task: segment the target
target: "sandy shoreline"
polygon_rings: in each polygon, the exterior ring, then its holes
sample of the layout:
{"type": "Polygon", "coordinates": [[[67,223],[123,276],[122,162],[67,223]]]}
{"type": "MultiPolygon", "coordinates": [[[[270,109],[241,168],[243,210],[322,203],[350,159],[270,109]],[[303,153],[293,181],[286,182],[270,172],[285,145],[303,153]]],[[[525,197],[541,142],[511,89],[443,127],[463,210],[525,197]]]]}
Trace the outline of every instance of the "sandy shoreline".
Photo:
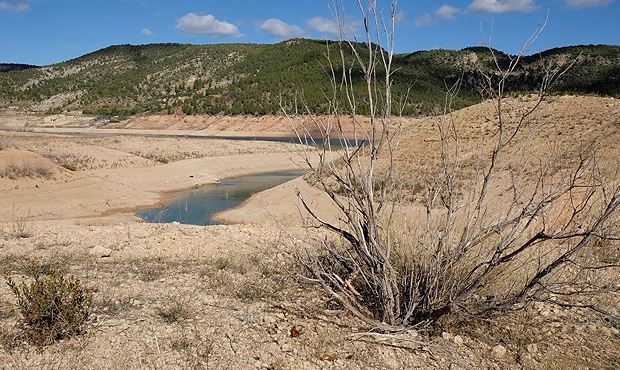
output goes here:
{"type": "MultiPolygon", "coordinates": [[[[152,115],[118,119],[109,119],[84,115],[80,113],[48,115],[44,115],[18,111],[0,110],[0,129],[54,134],[105,135],[125,135],[180,136],[202,138],[208,137],[235,138],[289,138],[306,137],[321,138],[328,127],[334,132],[336,125],[332,118],[327,116],[310,117],[294,117],[290,119],[283,116],[227,116],[223,115],[205,116],[163,115],[152,115]]],[[[346,138],[352,138],[356,136],[361,140],[366,139],[364,131],[368,131],[369,121],[362,117],[355,128],[349,117],[343,117],[339,123],[346,138]]],[[[417,120],[406,118],[407,122],[417,120]]]]}
{"type": "MultiPolygon", "coordinates": [[[[152,150],[159,156],[152,160],[152,153],[139,153],[140,147],[153,145],[152,139],[147,137],[124,137],[119,145],[117,136],[98,138],[96,143],[80,139],[41,134],[37,143],[30,134],[10,133],[2,136],[16,147],[1,151],[0,168],[22,161],[29,166],[47,166],[53,174],[48,178],[33,177],[17,179],[0,178],[0,189],[4,199],[0,207],[0,222],[12,222],[16,219],[45,220],[73,219],[115,215],[158,206],[170,200],[177,192],[199,186],[217,183],[222,179],[266,172],[286,171],[302,168],[306,148],[300,145],[275,142],[228,140],[173,138],[160,139],[162,145],[152,150]],[[86,169],[68,170],[57,163],[59,156],[54,150],[68,150],[67,156],[83,156],[90,159],[85,165],[86,169]],[[180,148],[187,147],[192,143],[198,150],[189,153],[190,158],[178,160],[173,156],[169,163],[166,155],[174,156],[180,148]],[[110,164],[107,159],[117,155],[116,161],[110,164]],[[109,149],[110,145],[127,147],[109,149]],[[129,153],[118,149],[134,151],[129,153]],[[26,142],[32,143],[28,148],[26,142]]],[[[66,167],[76,165],[60,163],[66,167]]]]}

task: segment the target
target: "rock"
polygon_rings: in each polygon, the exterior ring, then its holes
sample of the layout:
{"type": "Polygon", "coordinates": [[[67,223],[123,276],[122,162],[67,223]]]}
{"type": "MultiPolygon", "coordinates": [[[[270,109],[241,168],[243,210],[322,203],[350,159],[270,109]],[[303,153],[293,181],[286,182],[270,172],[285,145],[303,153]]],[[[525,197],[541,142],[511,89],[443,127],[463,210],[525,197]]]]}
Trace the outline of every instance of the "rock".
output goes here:
{"type": "Polygon", "coordinates": [[[96,246],[90,250],[89,254],[97,257],[102,258],[110,257],[112,253],[111,249],[100,246],[96,246]]]}
{"type": "Polygon", "coordinates": [[[295,325],[291,327],[290,332],[290,336],[293,337],[298,337],[302,335],[305,331],[305,327],[300,325],[295,325]]]}
{"type": "Polygon", "coordinates": [[[499,344],[493,348],[492,351],[493,355],[497,358],[501,358],[505,355],[507,351],[506,348],[499,344]]]}
{"type": "Polygon", "coordinates": [[[462,337],[457,335],[458,336],[454,336],[453,340],[455,344],[459,345],[460,347],[463,343],[463,341],[462,337]]]}
{"type": "Polygon", "coordinates": [[[453,340],[451,339],[453,338],[452,334],[451,334],[447,332],[442,332],[442,338],[447,341],[453,340]]]}
{"type": "Polygon", "coordinates": [[[536,344],[531,344],[527,345],[527,350],[530,354],[534,354],[538,352],[538,349],[536,344]]]}

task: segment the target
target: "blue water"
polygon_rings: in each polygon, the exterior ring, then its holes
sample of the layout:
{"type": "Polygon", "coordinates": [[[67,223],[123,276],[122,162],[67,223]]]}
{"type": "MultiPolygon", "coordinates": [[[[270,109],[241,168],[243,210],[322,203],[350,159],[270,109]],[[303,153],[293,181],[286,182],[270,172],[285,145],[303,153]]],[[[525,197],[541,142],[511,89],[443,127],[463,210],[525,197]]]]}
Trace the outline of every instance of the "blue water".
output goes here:
{"type": "Polygon", "coordinates": [[[217,221],[213,219],[215,214],[238,206],[254,194],[276,186],[303,175],[304,171],[286,171],[244,176],[222,180],[220,183],[207,185],[182,192],[171,203],[159,208],[142,211],[137,213],[144,221],[151,223],[168,223],[177,222],[182,224],[201,225],[218,225],[217,221]]]}

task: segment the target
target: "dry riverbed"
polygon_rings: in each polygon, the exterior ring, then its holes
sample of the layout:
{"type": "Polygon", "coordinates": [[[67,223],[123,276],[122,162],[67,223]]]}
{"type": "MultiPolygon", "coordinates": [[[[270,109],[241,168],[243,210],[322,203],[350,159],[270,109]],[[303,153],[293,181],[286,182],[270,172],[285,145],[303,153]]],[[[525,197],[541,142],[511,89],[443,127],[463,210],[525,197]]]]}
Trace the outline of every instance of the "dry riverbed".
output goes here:
{"type": "MultiPolygon", "coordinates": [[[[170,224],[144,224],[132,212],[136,207],[156,205],[167,192],[215,182],[231,176],[300,168],[306,147],[287,143],[186,138],[215,132],[266,133],[286,132],[282,119],[256,118],[263,128],[251,131],[238,120],[223,121],[177,117],[174,122],[160,123],[169,117],[142,117],[133,121],[110,124],[120,130],[137,130],[128,135],[101,129],[91,116],[31,116],[13,113],[0,113],[0,179],[0,271],[8,271],[19,279],[28,276],[28,266],[33,262],[55,267],[80,278],[94,293],[93,317],[84,335],[39,349],[25,342],[16,325],[19,315],[14,308],[14,297],[0,278],[0,368],[92,369],[167,368],[297,369],[350,368],[399,369],[403,368],[472,369],[610,369],[620,362],[620,334],[616,323],[605,322],[586,311],[564,309],[548,304],[536,304],[516,312],[456,324],[448,322],[434,331],[408,331],[395,336],[383,336],[350,315],[306,280],[296,256],[306,250],[315,250],[323,233],[299,226],[306,218],[295,195],[298,190],[327,217],[335,217],[328,200],[301,178],[255,195],[241,207],[218,215],[221,221],[238,224],[206,227],[170,224]],[[78,136],[36,130],[55,127],[85,130],[78,136]]],[[[543,107],[542,114],[552,117],[567,137],[605,135],[611,149],[619,132],[620,103],[614,99],[562,97],[543,107]]],[[[396,159],[403,168],[414,174],[428,158],[432,126],[429,119],[406,121],[403,148],[396,159]]],[[[471,137],[476,138],[489,108],[472,107],[456,113],[472,127],[471,137]]]]}

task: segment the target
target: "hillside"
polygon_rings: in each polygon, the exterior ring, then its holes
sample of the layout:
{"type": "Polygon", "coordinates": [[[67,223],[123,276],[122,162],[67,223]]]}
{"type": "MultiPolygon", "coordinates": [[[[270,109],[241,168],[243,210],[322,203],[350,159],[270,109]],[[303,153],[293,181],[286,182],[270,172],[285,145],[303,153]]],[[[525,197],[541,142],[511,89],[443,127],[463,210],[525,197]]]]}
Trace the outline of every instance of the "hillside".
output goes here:
{"type": "MultiPolygon", "coordinates": [[[[324,94],[329,93],[329,77],[326,71],[326,42],[301,39],[294,39],[271,45],[236,44],[208,45],[155,44],[139,46],[123,45],[109,47],[66,62],[35,69],[12,71],[0,74],[0,106],[18,106],[47,113],[77,110],[92,114],[129,115],[138,113],[235,114],[278,114],[281,101],[292,109],[303,101],[316,112],[327,111],[324,94]]],[[[405,113],[416,115],[436,112],[443,104],[446,86],[462,75],[463,84],[454,108],[465,107],[479,102],[481,81],[478,68],[492,72],[493,64],[489,49],[474,47],[458,51],[436,50],[397,55],[395,59],[394,94],[398,100],[413,86],[405,113]]],[[[620,46],[577,46],[553,49],[523,59],[508,89],[517,93],[536,90],[539,82],[547,69],[577,58],[577,63],[556,87],[555,93],[593,94],[620,97],[620,46]]],[[[508,55],[497,51],[498,64],[505,65],[509,59],[508,55]]],[[[352,76],[356,88],[362,88],[358,70],[352,76]]],[[[358,113],[364,113],[365,107],[361,101],[358,113]]],[[[335,53],[337,47],[333,44],[329,51],[335,53]]]]}

